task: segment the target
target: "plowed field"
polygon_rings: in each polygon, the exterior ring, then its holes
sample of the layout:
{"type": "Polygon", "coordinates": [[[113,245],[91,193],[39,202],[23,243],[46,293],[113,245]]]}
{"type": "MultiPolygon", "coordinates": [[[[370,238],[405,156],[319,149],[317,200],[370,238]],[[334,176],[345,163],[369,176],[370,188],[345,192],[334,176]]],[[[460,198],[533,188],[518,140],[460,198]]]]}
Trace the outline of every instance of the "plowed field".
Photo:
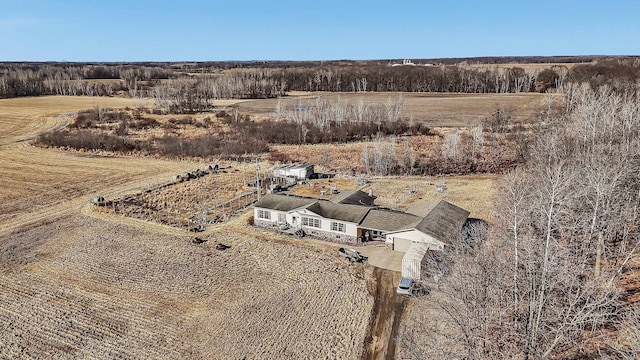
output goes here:
{"type": "Polygon", "coordinates": [[[5,236],[0,246],[0,327],[0,358],[122,358],[157,359],[196,358],[219,359],[266,358],[359,358],[362,353],[373,300],[367,291],[366,268],[352,266],[332,254],[306,247],[298,247],[225,231],[200,236],[208,242],[195,246],[189,236],[170,235],[79,215],[71,215],[41,226],[37,226],[5,236]],[[232,246],[223,252],[215,249],[217,241],[232,246]]]}

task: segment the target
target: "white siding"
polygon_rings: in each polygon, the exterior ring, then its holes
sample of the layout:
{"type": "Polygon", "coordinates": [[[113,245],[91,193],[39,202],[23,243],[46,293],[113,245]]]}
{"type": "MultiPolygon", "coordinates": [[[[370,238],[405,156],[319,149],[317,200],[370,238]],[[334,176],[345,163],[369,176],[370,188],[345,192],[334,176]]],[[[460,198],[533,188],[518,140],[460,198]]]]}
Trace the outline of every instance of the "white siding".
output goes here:
{"type": "Polygon", "coordinates": [[[444,250],[444,243],[432,237],[417,230],[414,229],[395,233],[387,234],[387,242],[388,242],[393,244],[394,238],[399,238],[409,240],[415,243],[424,243],[430,245],[430,248],[434,250],[444,250]]]}
{"type": "Polygon", "coordinates": [[[277,212],[277,219],[278,223],[288,223],[287,216],[288,215],[284,212],[277,212]]]}
{"type": "Polygon", "coordinates": [[[394,237],[393,244],[393,250],[396,251],[403,252],[407,252],[409,248],[410,248],[412,244],[418,244],[415,242],[410,241],[412,240],[405,239],[398,237],[394,237]]]}
{"type": "Polygon", "coordinates": [[[287,221],[291,221],[291,217],[295,216],[298,220],[296,226],[301,225],[301,217],[306,217],[320,219],[321,223],[321,228],[307,227],[310,229],[314,229],[333,234],[340,235],[357,236],[357,224],[355,223],[343,221],[324,218],[306,209],[302,209],[297,211],[290,213],[290,217],[287,221]],[[331,228],[331,222],[337,222],[345,224],[345,232],[332,231],[331,228]]]}
{"type": "Polygon", "coordinates": [[[277,211],[273,211],[269,209],[259,208],[254,208],[254,219],[263,221],[276,222],[277,222],[278,218],[277,211]],[[259,212],[264,212],[269,213],[269,219],[259,216],[259,212]]]}
{"type": "Polygon", "coordinates": [[[346,229],[345,234],[349,235],[350,236],[357,236],[357,224],[348,222],[345,222],[346,225],[346,229]]]}
{"type": "Polygon", "coordinates": [[[273,172],[274,176],[279,177],[294,177],[297,179],[304,179],[309,177],[313,174],[314,170],[313,164],[309,166],[305,166],[297,165],[299,166],[289,165],[285,165],[274,169],[273,172]]]}

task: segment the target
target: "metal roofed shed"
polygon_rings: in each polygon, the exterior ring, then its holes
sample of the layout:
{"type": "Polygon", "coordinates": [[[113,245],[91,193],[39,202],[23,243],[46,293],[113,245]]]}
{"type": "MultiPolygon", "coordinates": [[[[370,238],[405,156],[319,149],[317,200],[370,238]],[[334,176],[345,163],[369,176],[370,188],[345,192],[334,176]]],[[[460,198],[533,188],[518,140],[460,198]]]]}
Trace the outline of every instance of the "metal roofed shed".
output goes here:
{"type": "Polygon", "coordinates": [[[402,277],[416,280],[420,280],[421,278],[422,261],[425,255],[430,249],[429,244],[421,243],[413,243],[409,248],[404,256],[402,260],[402,277]]]}
{"type": "Polygon", "coordinates": [[[277,167],[273,169],[273,173],[274,177],[290,178],[294,178],[298,180],[309,179],[314,173],[314,164],[288,164],[277,167]]]}

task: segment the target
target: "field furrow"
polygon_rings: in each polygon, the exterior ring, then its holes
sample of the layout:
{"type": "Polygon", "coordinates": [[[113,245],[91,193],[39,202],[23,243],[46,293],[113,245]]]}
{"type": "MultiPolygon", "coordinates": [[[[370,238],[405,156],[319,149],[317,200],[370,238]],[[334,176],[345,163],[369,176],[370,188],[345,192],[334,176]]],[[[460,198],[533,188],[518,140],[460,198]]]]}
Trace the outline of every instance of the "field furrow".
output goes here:
{"type": "Polygon", "coordinates": [[[0,246],[4,257],[11,260],[12,265],[0,269],[0,319],[4,327],[0,335],[0,357],[51,358],[205,358],[215,359],[274,358],[286,355],[293,358],[358,358],[361,354],[373,301],[367,290],[366,268],[345,263],[334,254],[310,247],[295,247],[288,244],[269,241],[220,229],[200,235],[208,242],[195,246],[188,235],[172,235],[79,215],[69,215],[46,226],[34,227],[12,232],[0,246]],[[218,241],[230,245],[230,249],[223,251],[214,249],[218,241]],[[42,238],[41,242],[29,242],[35,238],[42,238]]]}

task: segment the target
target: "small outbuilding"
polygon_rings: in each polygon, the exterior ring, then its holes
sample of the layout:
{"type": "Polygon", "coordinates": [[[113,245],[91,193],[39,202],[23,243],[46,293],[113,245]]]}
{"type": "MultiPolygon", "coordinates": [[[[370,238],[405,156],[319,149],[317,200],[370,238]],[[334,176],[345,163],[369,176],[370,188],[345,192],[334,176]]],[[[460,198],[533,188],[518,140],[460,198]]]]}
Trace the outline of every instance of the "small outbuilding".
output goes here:
{"type": "Polygon", "coordinates": [[[273,173],[274,177],[287,178],[293,178],[297,180],[301,180],[308,179],[314,174],[314,164],[288,164],[277,167],[273,169],[273,173]]]}

